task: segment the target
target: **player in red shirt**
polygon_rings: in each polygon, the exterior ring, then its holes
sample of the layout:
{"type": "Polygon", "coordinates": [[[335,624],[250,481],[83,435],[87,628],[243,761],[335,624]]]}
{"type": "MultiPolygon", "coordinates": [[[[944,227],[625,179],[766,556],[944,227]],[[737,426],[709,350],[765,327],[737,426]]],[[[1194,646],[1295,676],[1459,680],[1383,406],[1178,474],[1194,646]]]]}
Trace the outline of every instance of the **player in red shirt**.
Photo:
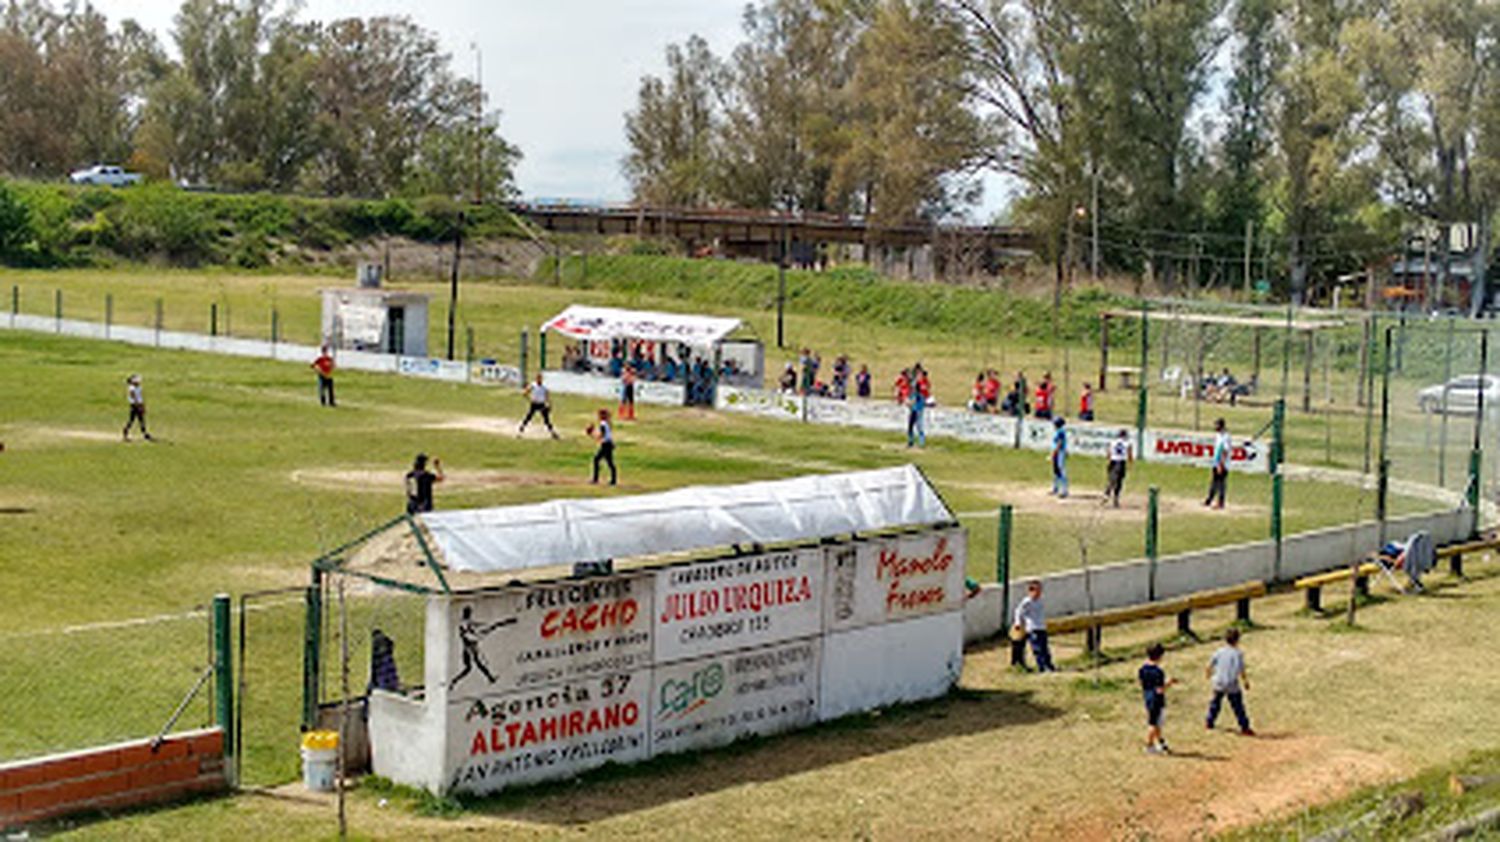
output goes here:
{"type": "Polygon", "coordinates": [[[1095,417],[1094,412],[1094,395],[1090,383],[1085,382],[1083,386],[1083,390],[1080,397],[1080,403],[1079,420],[1084,421],[1093,421],[1095,417]]]}
{"type": "Polygon", "coordinates": [[[331,407],[336,406],[334,391],[333,373],[335,368],[335,364],[328,345],[321,347],[320,355],[311,363],[310,367],[317,372],[319,401],[322,406],[331,407]]]}
{"type": "Polygon", "coordinates": [[[1055,389],[1051,374],[1047,372],[1042,380],[1037,386],[1035,394],[1035,417],[1042,419],[1050,419],[1053,413],[1052,408],[1055,389]]]}

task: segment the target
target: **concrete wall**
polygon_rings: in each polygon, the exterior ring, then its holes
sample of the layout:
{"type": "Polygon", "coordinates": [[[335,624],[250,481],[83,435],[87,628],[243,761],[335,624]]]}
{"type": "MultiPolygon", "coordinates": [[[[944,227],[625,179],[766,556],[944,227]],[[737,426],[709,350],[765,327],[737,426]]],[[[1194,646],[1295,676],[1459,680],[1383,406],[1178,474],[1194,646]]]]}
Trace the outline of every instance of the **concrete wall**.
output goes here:
{"type": "Polygon", "coordinates": [[[87,811],[111,810],[178,799],[194,794],[227,790],[228,784],[223,757],[223,732],[219,727],[170,735],[154,748],[151,740],[141,740],[0,764],[0,829],[12,829],[31,823],[87,811]]]}
{"type": "MultiPolygon", "coordinates": [[[[1163,599],[1255,581],[1275,581],[1275,542],[1264,541],[1205,550],[1158,559],[1154,598],[1163,599]]],[[[1056,618],[1084,612],[1146,603],[1150,601],[1151,564],[1146,559],[1093,567],[1087,577],[1079,569],[1038,577],[1043,584],[1047,614],[1056,618]]],[[[1284,538],[1280,582],[1343,566],[1378,549],[1378,524],[1371,521],[1301,533],[1284,538]]],[[[1387,523],[1387,540],[1404,540],[1417,531],[1428,531],[1438,546],[1467,538],[1473,517],[1471,510],[1462,509],[1392,518],[1387,523]]],[[[990,638],[1009,626],[1009,607],[1002,611],[1000,586],[990,583],[965,604],[965,641],[971,643],[990,638]]],[[[1010,596],[1011,607],[1021,599],[1025,580],[1012,580],[1010,596]]]]}

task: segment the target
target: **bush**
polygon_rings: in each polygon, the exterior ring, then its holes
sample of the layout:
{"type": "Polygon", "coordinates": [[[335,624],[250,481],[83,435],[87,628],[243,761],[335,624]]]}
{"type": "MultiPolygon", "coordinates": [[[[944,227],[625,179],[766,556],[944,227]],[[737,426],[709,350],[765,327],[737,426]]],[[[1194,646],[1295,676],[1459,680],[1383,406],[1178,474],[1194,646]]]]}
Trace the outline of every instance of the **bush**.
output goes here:
{"type": "Polygon", "coordinates": [[[30,211],[14,190],[4,183],[0,183],[0,258],[9,262],[19,262],[23,260],[25,251],[30,247],[34,237],[30,211]]]}

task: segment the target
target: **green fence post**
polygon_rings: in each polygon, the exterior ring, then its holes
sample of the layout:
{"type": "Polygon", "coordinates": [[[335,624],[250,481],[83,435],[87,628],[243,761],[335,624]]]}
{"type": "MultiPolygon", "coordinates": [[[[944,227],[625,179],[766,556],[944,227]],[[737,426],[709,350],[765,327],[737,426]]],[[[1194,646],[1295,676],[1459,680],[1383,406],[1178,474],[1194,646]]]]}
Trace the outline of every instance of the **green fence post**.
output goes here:
{"type": "MultiPolygon", "coordinates": [[[[1469,465],[1468,483],[1466,496],[1471,510],[1472,520],[1470,534],[1472,538],[1478,536],[1481,524],[1480,504],[1483,496],[1481,492],[1482,440],[1483,419],[1487,409],[1484,403],[1484,389],[1478,391],[1478,400],[1469,465]]],[[[1488,374],[1488,330],[1483,330],[1480,337],[1480,364],[1479,369],[1482,376],[1488,374]]]]}
{"type": "Polygon", "coordinates": [[[12,288],[11,305],[12,303],[11,312],[13,317],[19,314],[19,285],[13,285],[12,288]]]}
{"type": "Polygon", "coordinates": [[[1389,393],[1393,328],[1388,326],[1385,333],[1382,372],[1381,397],[1376,510],[1378,526],[1378,540],[1377,547],[1383,547],[1387,539],[1387,518],[1390,462],[1388,456],[1389,411],[1389,393]]]}
{"type": "Polygon", "coordinates": [[[1283,551],[1283,524],[1284,476],[1278,471],[1271,476],[1271,484],[1270,536],[1273,542],[1273,565],[1272,580],[1278,582],[1282,579],[1283,551]]]}
{"type": "MultiPolygon", "coordinates": [[[[998,516],[996,556],[996,579],[1001,591],[1000,616],[999,630],[1001,634],[1008,636],[1009,629],[1011,556],[1013,524],[1013,505],[1006,504],[999,507],[998,516]]],[[[1011,641],[1010,663],[1014,665],[1022,662],[1023,655],[1016,645],[1015,641],[1011,641]]]]}
{"type": "Polygon", "coordinates": [[[280,335],[279,312],[276,308],[272,308],[271,315],[271,341],[273,345],[279,342],[280,335]]]}
{"type": "Polygon", "coordinates": [[[164,306],[163,299],[159,297],[155,302],[155,319],[154,324],[155,334],[155,345],[160,346],[160,334],[163,328],[164,314],[164,306]]]}
{"type": "Polygon", "coordinates": [[[55,327],[57,332],[61,333],[61,322],[63,318],[63,291],[58,287],[55,291],[55,327]]]}
{"type": "Polygon", "coordinates": [[[1269,458],[1269,470],[1273,473],[1279,473],[1279,470],[1285,459],[1284,446],[1285,398],[1278,398],[1273,405],[1272,432],[1272,440],[1269,458]]]}
{"type": "Polygon", "coordinates": [[[217,336],[218,330],[218,307],[217,303],[211,303],[210,308],[210,336],[217,336]]]}
{"type": "Polygon", "coordinates": [[[215,691],[217,724],[223,729],[223,743],[226,768],[233,768],[229,761],[236,756],[233,728],[234,718],[234,693],[233,670],[231,658],[231,603],[229,594],[221,594],[214,596],[212,608],[213,635],[215,656],[215,691]]]}
{"type": "Polygon", "coordinates": [[[109,338],[111,330],[113,318],[113,298],[112,293],[107,293],[105,300],[105,337],[109,338]]]}
{"type": "Polygon", "coordinates": [[[305,607],[303,664],[303,700],[302,723],[303,731],[316,728],[320,699],[320,670],[322,604],[321,593],[321,571],[313,570],[313,583],[307,587],[304,595],[305,607]]]}
{"type": "Polygon", "coordinates": [[[1139,387],[1136,422],[1137,431],[1136,454],[1138,458],[1145,459],[1144,435],[1148,422],[1148,390],[1149,316],[1149,301],[1143,298],[1141,305],[1141,329],[1139,387]]]}
{"type": "Polygon", "coordinates": [[[528,331],[522,330],[520,336],[520,346],[519,367],[523,387],[528,381],[528,356],[529,336],[528,331]]]}
{"type": "Polygon", "coordinates": [[[1149,563],[1148,584],[1148,601],[1155,601],[1157,597],[1157,570],[1159,553],[1158,546],[1159,514],[1159,487],[1151,486],[1148,490],[1148,503],[1145,538],[1145,553],[1149,563]]]}
{"type": "Polygon", "coordinates": [[[547,366],[547,332],[544,330],[539,332],[538,337],[538,371],[544,371],[547,366]]]}

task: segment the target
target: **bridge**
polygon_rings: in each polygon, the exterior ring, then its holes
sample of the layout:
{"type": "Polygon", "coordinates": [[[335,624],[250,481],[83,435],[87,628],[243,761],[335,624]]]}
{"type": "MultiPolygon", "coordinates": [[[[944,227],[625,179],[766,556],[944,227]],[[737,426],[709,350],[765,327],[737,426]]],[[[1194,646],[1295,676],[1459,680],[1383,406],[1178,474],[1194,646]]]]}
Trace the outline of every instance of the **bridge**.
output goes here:
{"type": "Polygon", "coordinates": [[[788,252],[796,263],[811,263],[823,245],[849,246],[855,258],[899,270],[903,262],[911,275],[932,276],[963,265],[993,271],[1003,264],[1028,257],[1035,249],[1036,239],[1030,231],[1012,226],[938,225],[927,224],[875,225],[860,217],[762,210],[646,207],[642,206],[559,203],[513,203],[510,209],[545,231],[570,234],[625,235],[675,238],[693,248],[711,249],[723,255],[773,260],[788,252]]]}

